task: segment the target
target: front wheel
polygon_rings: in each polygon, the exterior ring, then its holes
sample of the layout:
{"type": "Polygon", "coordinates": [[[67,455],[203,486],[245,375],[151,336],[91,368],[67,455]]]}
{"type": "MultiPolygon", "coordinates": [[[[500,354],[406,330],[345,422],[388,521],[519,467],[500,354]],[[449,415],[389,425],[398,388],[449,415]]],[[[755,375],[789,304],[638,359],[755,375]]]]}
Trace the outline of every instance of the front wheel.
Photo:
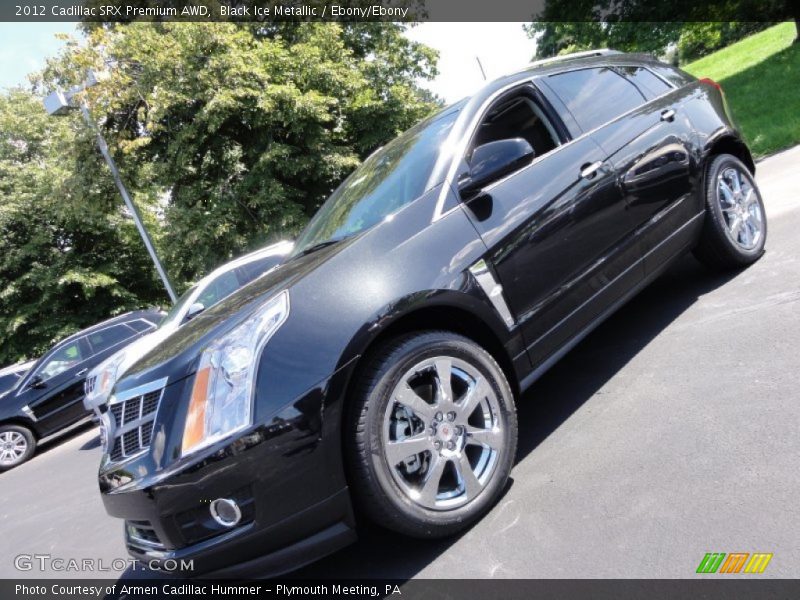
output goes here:
{"type": "Polygon", "coordinates": [[[428,332],[400,337],[380,349],[361,374],[348,431],[348,450],[355,500],[375,523],[414,537],[441,537],[454,534],[475,522],[496,502],[506,485],[516,452],[517,426],[513,395],[501,368],[487,352],[467,338],[448,332],[428,332]]]}
{"type": "Polygon", "coordinates": [[[767,230],[767,224],[764,206],[758,187],[746,166],[734,156],[724,154],[714,158],[708,168],[705,193],[706,213],[703,231],[694,253],[699,260],[709,266],[721,269],[741,268],[755,262],[764,252],[767,230]]]}
{"type": "Polygon", "coordinates": [[[23,426],[11,424],[0,425],[0,470],[5,470],[15,467],[29,459],[33,455],[36,445],[36,439],[32,432],[27,428],[23,426]]]}

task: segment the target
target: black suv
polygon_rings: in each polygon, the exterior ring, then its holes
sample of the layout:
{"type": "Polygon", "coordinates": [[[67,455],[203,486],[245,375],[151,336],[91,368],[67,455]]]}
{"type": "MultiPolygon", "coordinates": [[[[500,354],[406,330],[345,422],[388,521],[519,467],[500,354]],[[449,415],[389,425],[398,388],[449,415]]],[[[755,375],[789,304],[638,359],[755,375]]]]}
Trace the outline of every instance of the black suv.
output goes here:
{"type": "Polygon", "coordinates": [[[164,314],[154,310],[132,312],[103,322],[79,332],[61,341],[34,363],[26,366],[30,369],[15,381],[14,387],[0,396],[0,470],[12,468],[29,459],[35,451],[37,443],[44,438],[57,434],[90,416],[82,404],[84,383],[87,372],[126,344],[155,329],[164,314]]]}
{"type": "Polygon", "coordinates": [[[282,265],[199,316],[126,373],[114,390],[116,438],[138,444],[134,457],[119,461],[106,452],[98,476],[107,512],[125,519],[128,552],[143,560],[194,559],[195,569],[233,576],[282,572],[330,552],[355,539],[354,509],[383,526],[413,536],[437,538],[464,530],[489,510],[507,483],[517,444],[516,401],[538,376],[678,257],[691,250],[704,262],[718,268],[743,268],[763,254],[766,232],[765,211],[753,177],[754,161],[731,120],[720,87],[647,57],[608,52],[547,62],[490,83],[475,96],[443,110],[372,154],[332,195],[309,224],[282,265]]]}

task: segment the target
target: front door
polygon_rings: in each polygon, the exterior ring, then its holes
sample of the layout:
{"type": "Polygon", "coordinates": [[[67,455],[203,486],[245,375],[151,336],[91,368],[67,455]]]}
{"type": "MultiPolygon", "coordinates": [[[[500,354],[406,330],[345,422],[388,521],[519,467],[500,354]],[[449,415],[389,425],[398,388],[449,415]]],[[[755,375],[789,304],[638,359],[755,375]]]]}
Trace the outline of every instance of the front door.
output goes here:
{"type": "Polygon", "coordinates": [[[84,382],[88,365],[88,359],[91,351],[85,338],[81,337],[60,347],[44,360],[28,380],[27,387],[23,392],[31,396],[31,400],[28,404],[36,418],[38,431],[41,436],[48,435],[72,424],[86,414],[82,404],[84,382]],[[35,378],[39,380],[35,388],[30,387],[30,382],[35,378]]]}
{"type": "Polygon", "coordinates": [[[609,305],[615,300],[622,281],[629,287],[642,279],[640,248],[632,241],[633,222],[629,217],[613,170],[600,146],[591,138],[561,139],[557,132],[564,127],[554,122],[553,113],[528,84],[503,96],[489,108],[474,135],[463,169],[467,171],[471,153],[478,145],[510,137],[521,137],[529,141],[536,152],[532,163],[485,187],[479,194],[465,200],[469,215],[489,250],[488,257],[503,287],[504,296],[524,335],[532,363],[536,367],[580,332],[609,305]]]}

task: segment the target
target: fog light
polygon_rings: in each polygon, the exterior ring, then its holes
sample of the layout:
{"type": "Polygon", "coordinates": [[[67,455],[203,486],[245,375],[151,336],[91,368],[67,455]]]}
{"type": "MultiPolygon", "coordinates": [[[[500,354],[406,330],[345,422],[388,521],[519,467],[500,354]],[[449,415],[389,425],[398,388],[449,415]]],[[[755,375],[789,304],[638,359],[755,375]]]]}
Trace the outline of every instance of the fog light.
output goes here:
{"type": "Polygon", "coordinates": [[[210,513],[213,519],[219,524],[225,527],[232,527],[239,523],[241,519],[241,510],[234,500],[222,498],[214,500],[210,505],[210,513]]]}

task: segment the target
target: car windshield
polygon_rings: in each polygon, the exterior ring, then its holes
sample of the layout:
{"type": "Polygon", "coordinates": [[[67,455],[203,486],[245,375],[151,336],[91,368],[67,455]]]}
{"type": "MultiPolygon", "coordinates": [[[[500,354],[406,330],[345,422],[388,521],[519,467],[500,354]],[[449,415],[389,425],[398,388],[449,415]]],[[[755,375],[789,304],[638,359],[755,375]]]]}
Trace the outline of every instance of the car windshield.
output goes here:
{"type": "Polygon", "coordinates": [[[187,305],[197,289],[197,285],[194,285],[185,292],[172,307],[161,321],[158,326],[159,329],[169,325],[176,321],[186,305],[187,305]]]}
{"type": "Polygon", "coordinates": [[[410,129],[371,155],[338,187],[313,218],[298,239],[294,253],[298,255],[322,244],[354,235],[371,227],[424,193],[441,146],[454,123],[460,109],[458,105],[449,108],[410,129]]]}

